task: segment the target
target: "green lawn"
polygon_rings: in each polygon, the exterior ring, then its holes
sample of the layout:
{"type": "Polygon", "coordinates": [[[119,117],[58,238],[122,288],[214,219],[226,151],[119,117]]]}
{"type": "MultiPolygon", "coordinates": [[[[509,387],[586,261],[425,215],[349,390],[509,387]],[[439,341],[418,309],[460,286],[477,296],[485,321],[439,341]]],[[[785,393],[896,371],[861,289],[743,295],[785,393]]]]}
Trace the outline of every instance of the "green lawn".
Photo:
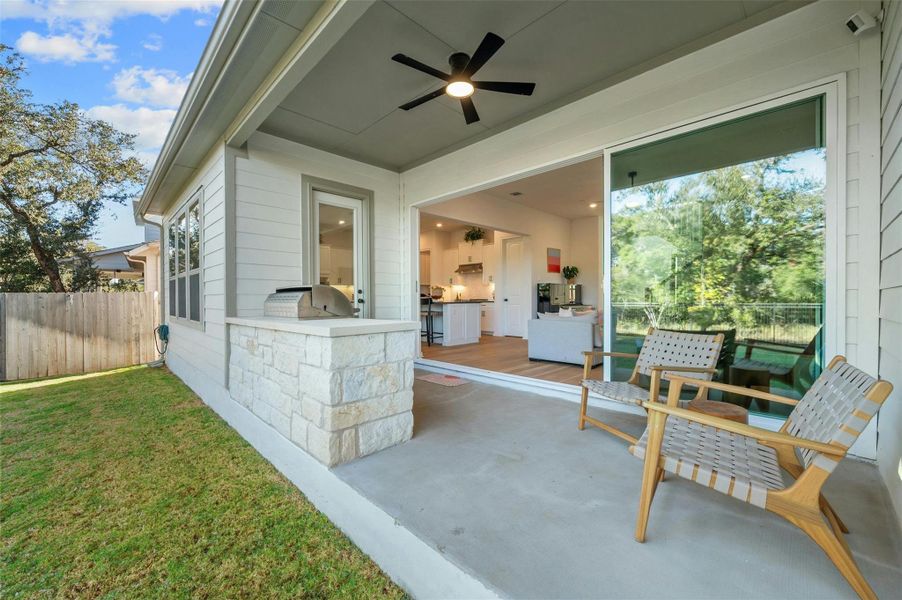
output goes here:
{"type": "Polygon", "coordinates": [[[0,385],[0,439],[2,446],[0,481],[0,583],[3,597],[261,597],[400,597],[405,595],[295,488],[166,369],[137,368],[89,377],[0,385]]]}

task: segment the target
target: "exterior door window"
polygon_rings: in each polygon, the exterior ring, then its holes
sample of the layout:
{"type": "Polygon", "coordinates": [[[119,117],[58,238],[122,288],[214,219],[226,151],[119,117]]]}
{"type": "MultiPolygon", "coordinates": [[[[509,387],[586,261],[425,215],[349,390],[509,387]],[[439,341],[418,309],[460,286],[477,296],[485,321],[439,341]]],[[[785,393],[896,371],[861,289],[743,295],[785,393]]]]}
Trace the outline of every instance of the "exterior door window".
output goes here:
{"type": "Polygon", "coordinates": [[[318,241],[316,248],[315,278],[317,283],[334,287],[347,297],[356,308],[360,309],[358,315],[362,316],[366,300],[364,288],[361,281],[362,265],[366,264],[363,257],[364,247],[362,240],[363,205],[361,200],[318,191],[314,191],[314,218],[316,225],[316,237],[318,241]]]}

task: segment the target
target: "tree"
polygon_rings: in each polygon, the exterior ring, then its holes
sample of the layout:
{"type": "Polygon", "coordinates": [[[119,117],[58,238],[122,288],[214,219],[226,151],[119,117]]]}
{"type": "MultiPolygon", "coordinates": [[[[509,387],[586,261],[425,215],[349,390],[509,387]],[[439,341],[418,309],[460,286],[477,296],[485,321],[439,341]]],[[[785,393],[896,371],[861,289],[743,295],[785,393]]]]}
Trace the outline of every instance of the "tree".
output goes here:
{"type": "Polygon", "coordinates": [[[758,303],[820,304],[824,296],[824,180],[804,176],[791,169],[792,154],[721,168],[616,192],[612,242],[612,291],[614,304],[645,304],[659,311],[666,310],[668,319],[700,329],[718,324],[737,324],[750,315],[743,305],[758,303]]]}
{"type": "Polygon", "coordinates": [[[33,104],[30,92],[22,87],[20,81],[26,71],[21,56],[0,44],[0,192],[0,230],[7,234],[0,246],[0,284],[10,291],[19,287],[24,291],[41,287],[57,292],[67,291],[59,264],[59,258],[77,255],[93,233],[104,205],[109,202],[123,203],[138,192],[146,176],[140,161],[128,155],[134,148],[134,135],[120,132],[105,122],[88,118],[75,103],[65,101],[49,105],[33,104]],[[42,282],[25,278],[35,273],[35,267],[42,276],[42,282]],[[21,273],[6,270],[22,268],[21,273]],[[22,251],[27,246],[30,257],[22,251]]]}

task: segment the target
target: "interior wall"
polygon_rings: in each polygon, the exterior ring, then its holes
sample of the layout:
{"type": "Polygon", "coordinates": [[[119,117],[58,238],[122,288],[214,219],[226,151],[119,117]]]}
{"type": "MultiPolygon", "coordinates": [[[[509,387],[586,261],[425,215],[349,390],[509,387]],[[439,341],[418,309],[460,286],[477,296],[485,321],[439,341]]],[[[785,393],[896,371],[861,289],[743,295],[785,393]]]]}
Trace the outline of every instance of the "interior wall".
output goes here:
{"type": "MultiPolygon", "coordinates": [[[[536,309],[535,286],[539,283],[563,283],[560,273],[547,273],[546,253],[548,247],[561,249],[562,266],[571,262],[571,221],[562,217],[543,212],[483,193],[477,193],[435,204],[429,205],[428,212],[447,218],[469,222],[477,221],[482,227],[526,236],[525,253],[530,272],[529,288],[532,306],[525,316],[526,321],[533,317],[536,309]]],[[[496,235],[494,243],[499,244],[503,236],[496,235]]],[[[496,297],[502,290],[496,288],[496,297]]],[[[500,262],[497,269],[500,273],[500,262]]]]}
{"type": "Polygon", "coordinates": [[[886,13],[883,21],[881,81],[882,85],[881,118],[882,222],[880,325],[880,376],[894,384],[895,389],[878,416],[878,464],[902,526],[902,434],[902,349],[898,342],[902,337],[902,73],[902,2],[890,2],[885,4],[886,13]]]}
{"type": "Polygon", "coordinates": [[[601,287],[602,283],[601,271],[602,267],[601,256],[602,217],[585,217],[585,218],[571,220],[570,245],[571,249],[569,262],[565,263],[579,268],[579,275],[576,282],[582,285],[582,302],[600,308],[603,300],[601,287]]]}
{"type": "Polygon", "coordinates": [[[307,175],[374,191],[373,227],[373,275],[370,301],[374,307],[374,318],[401,319],[401,236],[399,226],[399,174],[361,163],[263,133],[257,132],[248,140],[246,157],[236,157],[236,283],[238,316],[262,316],[264,298],[278,286],[300,283],[302,261],[305,250],[301,241],[301,175],[307,175]]]}

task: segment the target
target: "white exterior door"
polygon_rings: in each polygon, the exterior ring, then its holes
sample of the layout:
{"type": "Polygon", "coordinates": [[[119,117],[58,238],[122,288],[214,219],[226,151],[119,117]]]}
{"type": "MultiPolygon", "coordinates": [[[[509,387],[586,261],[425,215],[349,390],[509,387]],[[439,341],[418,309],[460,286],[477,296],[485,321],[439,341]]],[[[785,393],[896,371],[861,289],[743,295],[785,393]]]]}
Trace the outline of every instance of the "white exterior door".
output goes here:
{"type": "Polygon", "coordinates": [[[524,257],[524,243],[522,237],[503,239],[503,293],[501,307],[502,330],[505,336],[524,337],[524,317],[526,313],[524,292],[526,277],[526,267],[524,257]]]}
{"type": "Polygon", "coordinates": [[[362,241],[363,221],[363,200],[315,190],[313,194],[313,221],[316,225],[315,232],[319,242],[313,245],[318,254],[314,259],[315,270],[313,282],[331,286],[341,291],[359,311],[358,316],[365,316],[366,291],[361,277],[368,259],[365,255],[365,246],[362,241]]]}

